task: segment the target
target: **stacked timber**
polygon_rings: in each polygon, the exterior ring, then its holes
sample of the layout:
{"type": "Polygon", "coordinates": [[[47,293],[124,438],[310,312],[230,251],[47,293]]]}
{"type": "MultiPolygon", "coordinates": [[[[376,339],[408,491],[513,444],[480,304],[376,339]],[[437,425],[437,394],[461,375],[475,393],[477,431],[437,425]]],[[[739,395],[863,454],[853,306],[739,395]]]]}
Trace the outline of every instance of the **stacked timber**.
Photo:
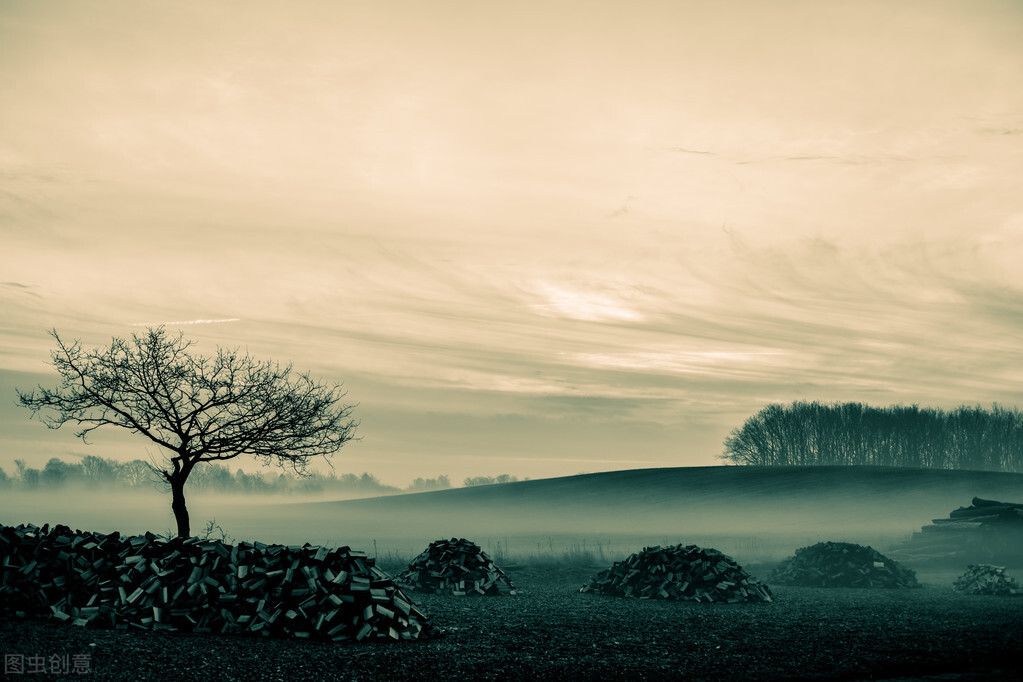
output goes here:
{"type": "Polygon", "coordinates": [[[960,507],[949,514],[948,518],[933,519],[932,524],[924,526],[907,541],[890,551],[904,561],[943,561],[959,563],[996,563],[1023,564],[1023,503],[1008,503],[974,497],[970,507],[960,507]]]}
{"type": "Polygon", "coordinates": [[[579,591],[611,596],[703,602],[772,602],[772,595],[769,587],[750,575],[730,557],[715,549],[681,544],[668,547],[647,547],[595,576],[579,591]]]}
{"type": "Polygon", "coordinates": [[[427,638],[432,631],[423,612],[363,553],[345,547],[289,546],[243,542],[232,546],[219,541],[177,538],[167,541],[150,533],[132,537],[70,530],[67,526],[0,526],[0,615],[27,618],[53,618],[83,627],[229,633],[328,640],[407,640],[427,638]]]}
{"type": "Polygon", "coordinates": [[[452,538],[433,542],[402,571],[394,579],[403,587],[426,593],[445,593],[457,596],[479,595],[486,596],[515,595],[517,590],[512,583],[479,546],[469,540],[452,538]]]}
{"type": "Polygon", "coordinates": [[[1005,567],[983,564],[969,566],[966,572],[953,583],[953,590],[969,594],[1006,596],[1015,595],[1023,595],[1023,588],[1011,577],[1005,574],[1005,567]]]}
{"type": "Polygon", "coordinates": [[[871,547],[845,542],[823,542],[797,549],[794,555],[782,561],[770,575],[771,580],[780,584],[813,587],[902,588],[919,587],[915,572],[900,565],[871,547]]]}

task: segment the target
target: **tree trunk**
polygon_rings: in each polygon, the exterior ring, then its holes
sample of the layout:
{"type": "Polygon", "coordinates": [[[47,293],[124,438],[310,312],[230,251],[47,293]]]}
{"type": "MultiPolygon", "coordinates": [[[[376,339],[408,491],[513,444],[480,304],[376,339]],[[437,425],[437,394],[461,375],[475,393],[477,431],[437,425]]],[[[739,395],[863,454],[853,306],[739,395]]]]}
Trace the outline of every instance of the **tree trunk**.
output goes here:
{"type": "Polygon", "coordinates": [[[186,538],[190,537],[190,529],[189,516],[186,504],[183,490],[186,476],[171,476],[169,480],[172,496],[172,510],[174,514],[177,525],[177,533],[180,538],[186,538]]]}

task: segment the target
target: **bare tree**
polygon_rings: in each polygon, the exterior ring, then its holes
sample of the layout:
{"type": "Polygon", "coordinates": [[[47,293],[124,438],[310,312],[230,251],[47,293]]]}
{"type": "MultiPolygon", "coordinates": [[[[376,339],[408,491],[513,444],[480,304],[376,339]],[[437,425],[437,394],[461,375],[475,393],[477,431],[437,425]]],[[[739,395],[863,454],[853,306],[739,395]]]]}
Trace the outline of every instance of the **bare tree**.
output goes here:
{"type": "Polygon", "coordinates": [[[234,350],[218,348],[215,356],[192,355],[188,349],[195,343],[182,335],[169,336],[162,326],[127,339],[114,338],[109,347],[85,351],[78,340],[66,344],[55,331],[50,331],[58,346],[51,354],[52,364],[60,376],[60,385],[54,389],[39,387],[28,394],[18,390],[19,402],[53,430],[70,421],[82,428],[75,434],[86,442],[89,432],[104,426],[115,426],[143,435],[170,452],[159,470],[169,487],[179,537],[190,536],[189,518],[184,495],[184,485],[196,464],[230,459],[247,453],[266,463],[290,465],[296,473],[303,473],[310,458],[331,455],[353,438],[357,423],[350,417],[354,406],[344,404],[342,386],[316,383],[306,374],[292,374],[292,366],[255,360],[234,350]]]}
{"type": "Polygon", "coordinates": [[[123,481],[133,488],[141,486],[145,482],[150,481],[155,474],[159,474],[159,470],[156,469],[146,461],[136,459],[122,464],[118,470],[118,474],[117,478],[123,481]]]}
{"type": "Polygon", "coordinates": [[[87,480],[95,484],[101,485],[105,485],[115,481],[120,467],[115,460],[107,459],[92,455],[82,457],[81,464],[83,475],[87,480]]]}

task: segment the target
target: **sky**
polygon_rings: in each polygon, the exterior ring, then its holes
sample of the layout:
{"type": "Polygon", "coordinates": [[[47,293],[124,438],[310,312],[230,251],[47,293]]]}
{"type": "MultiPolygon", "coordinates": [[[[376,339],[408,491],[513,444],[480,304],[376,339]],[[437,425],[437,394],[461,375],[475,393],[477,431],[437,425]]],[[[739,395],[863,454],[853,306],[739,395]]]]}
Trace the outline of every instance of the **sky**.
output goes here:
{"type": "MultiPolygon", "coordinates": [[[[258,358],[288,361],[324,382],[344,382],[360,435],[331,460],[338,472],[368,472],[401,487],[415,477],[497,475],[537,478],[630,468],[716,465],[729,432],[767,404],[803,400],[933,406],[1023,404],[1023,4],[1018,1],[542,2],[177,2],[105,0],[97,3],[0,1],[0,468],[92,454],[126,460],[159,455],[141,436],[98,432],[86,446],[67,427],[51,432],[16,405],[15,387],[54,386],[49,329],[94,347],[160,324],[195,339],[200,353],[236,346],[258,358]]],[[[230,466],[258,470],[254,462],[236,458],[230,466]]]]}

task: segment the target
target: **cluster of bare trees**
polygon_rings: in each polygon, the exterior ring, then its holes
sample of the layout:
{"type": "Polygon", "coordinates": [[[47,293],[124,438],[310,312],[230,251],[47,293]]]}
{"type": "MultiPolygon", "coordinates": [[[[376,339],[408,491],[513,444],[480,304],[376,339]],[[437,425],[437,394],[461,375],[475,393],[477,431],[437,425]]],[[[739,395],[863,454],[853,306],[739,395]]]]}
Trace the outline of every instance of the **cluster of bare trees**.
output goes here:
{"type": "Polygon", "coordinates": [[[990,409],[962,406],[952,410],[903,406],[874,407],[858,403],[824,404],[817,402],[794,402],[790,405],[770,404],[751,417],[725,440],[722,459],[742,465],[869,465],[1023,472],[1023,413],[1016,409],[993,405],[990,409]]]}
{"type": "Polygon", "coordinates": [[[426,492],[430,491],[447,489],[451,487],[450,478],[446,475],[441,475],[434,478],[426,478],[418,477],[414,479],[404,491],[407,493],[426,492]]]}
{"type": "Polygon", "coordinates": [[[470,487],[496,484],[514,482],[519,481],[518,477],[507,474],[500,474],[496,476],[486,476],[468,477],[464,479],[463,484],[466,487],[470,487]]]}

